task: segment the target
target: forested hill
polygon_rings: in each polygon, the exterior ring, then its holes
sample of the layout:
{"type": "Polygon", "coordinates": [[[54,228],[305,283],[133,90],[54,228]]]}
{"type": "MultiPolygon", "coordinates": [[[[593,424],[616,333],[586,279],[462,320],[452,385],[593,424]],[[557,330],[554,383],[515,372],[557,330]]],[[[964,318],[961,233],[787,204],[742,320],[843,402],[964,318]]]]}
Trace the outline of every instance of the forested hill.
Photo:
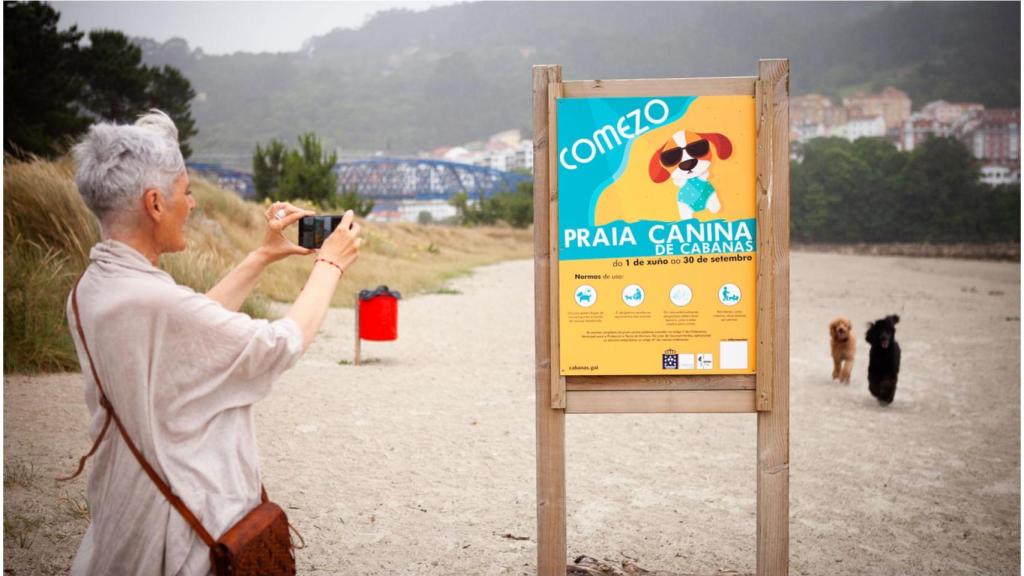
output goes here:
{"type": "Polygon", "coordinates": [[[147,64],[170,64],[182,70],[200,95],[192,105],[200,132],[193,142],[198,156],[215,152],[250,153],[256,143],[276,136],[291,142],[299,132],[314,130],[329,144],[355,151],[381,150],[403,153],[474,140],[511,127],[529,133],[531,122],[531,64],[562,63],[567,79],[756,74],[757,58],[786,57],[791,59],[793,93],[822,92],[834,96],[893,85],[908,91],[916,108],[933,99],[982,102],[988,106],[1020,106],[1020,3],[901,3],[897,4],[807,3],[478,3],[440,7],[417,13],[399,10],[381,13],[356,30],[340,29],[309,40],[301,52],[209,56],[177,39],[161,44],[140,38],[147,64]]]}

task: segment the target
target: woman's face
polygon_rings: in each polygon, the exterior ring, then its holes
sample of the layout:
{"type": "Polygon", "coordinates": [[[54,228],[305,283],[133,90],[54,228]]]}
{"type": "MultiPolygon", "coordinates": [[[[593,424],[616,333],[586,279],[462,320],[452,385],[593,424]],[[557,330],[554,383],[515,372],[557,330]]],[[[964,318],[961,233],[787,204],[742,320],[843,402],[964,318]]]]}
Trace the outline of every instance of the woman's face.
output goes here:
{"type": "Polygon", "coordinates": [[[187,245],[184,228],[190,213],[195,206],[195,202],[190,189],[190,182],[187,172],[183,172],[174,182],[172,189],[172,194],[168,204],[168,217],[161,222],[160,231],[162,252],[178,252],[185,249],[187,245]]]}

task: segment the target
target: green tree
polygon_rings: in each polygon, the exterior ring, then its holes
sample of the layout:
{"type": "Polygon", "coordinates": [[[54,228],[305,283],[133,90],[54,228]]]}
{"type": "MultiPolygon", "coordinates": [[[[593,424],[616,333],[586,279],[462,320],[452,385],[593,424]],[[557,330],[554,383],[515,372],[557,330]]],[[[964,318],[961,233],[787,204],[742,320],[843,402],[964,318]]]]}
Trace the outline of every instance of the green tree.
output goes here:
{"type": "Polygon", "coordinates": [[[322,143],[313,132],[309,132],[298,136],[299,146],[297,150],[289,150],[284,156],[282,173],[279,190],[280,197],[284,199],[305,198],[322,205],[331,205],[337,192],[337,175],[332,171],[337,161],[337,154],[324,152],[322,143]]]}
{"type": "Polygon", "coordinates": [[[485,224],[492,224],[495,220],[494,216],[487,209],[487,204],[486,200],[471,202],[466,192],[458,192],[450,197],[448,203],[452,206],[456,208],[458,222],[463,225],[470,226],[485,224]]]}
{"type": "Polygon", "coordinates": [[[499,221],[505,222],[513,227],[522,228],[528,227],[533,221],[533,186],[532,181],[519,183],[516,191],[503,191],[495,194],[490,198],[471,203],[468,196],[464,191],[454,194],[449,200],[449,204],[456,208],[458,221],[466,226],[493,224],[499,221]]]}
{"type": "Polygon", "coordinates": [[[4,152],[13,152],[17,149],[40,155],[55,155],[65,150],[66,143],[82,132],[88,125],[88,119],[80,115],[76,101],[83,87],[83,79],[78,69],[79,57],[78,43],[83,35],[74,26],[64,31],[58,31],[59,14],[48,5],[37,2],[4,2],[4,152]]]}
{"type": "Polygon", "coordinates": [[[908,158],[907,154],[899,152],[892,142],[876,138],[862,138],[852,142],[851,153],[860,160],[859,168],[863,171],[855,188],[846,202],[847,209],[843,211],[844,241],[889,241],[900,227],[898,219],[902,186],[900,176],[908,158]]]}
{"type": "Polygon", "coordinates": [[[277,139],[272,139],[265,148],[257,144],[253,157],[253,177],[257,200],[263,200],[267,199],[274,200],[280,199],[279,188],[282,176],[284,160],[287,150],[285,145],[277,139]]]}
{"type": "Polygon", "coordinates": [[[167,66],[160,69],[142,65],[142,50],[120,31],[90,31],[88,47],[80,47],[81,33],[74,27],[62,32],[57,29],[60,14],[44,3],[4,2],[4,48],[5,152],[17,148],[33,153],[47,155],[58,154],[96,118],[128,124],[150,108],[159,108],[167,112],[177,125],[182,152],[187,159],[192,153],[188,140],[198,132],[191,116],[190,103],[195,96],[190,83],[177,69],[167,66]]]}
{"type": "Polygon", "coordinates": [[[158,108],[168,114],[176,124],[182,156],[190,158],[192,151],[188,140],[199,132],[191,115],[191,102],[196,95],[188,79],[173,67],[151,68],[142,64],[142,50],[124,34],[118,31],[105,30],[89,32],[90,45],[81,52],[80,67],[85,78],[85,89],[80,100],[89,111],[103,119],[128,124],[149,109],[158,108]]]}
{"type": "Polygon", "coordinates": [[[980,225],[978,240],[985,241],[1001,241],[1020,242],[1021,232],[1021,189],[1019,184],[994,186],[987,194],[983,192],[981,197],[975,206],[979,213],[980,225]]]}
{"type": "Polygon", "coordinates": [[[110,30],[98,30],[89,33],[90,45],[82,50],[81,68],[86,78],[86,87],[81,99],[86,108],[103,119],[121,123],[131,123],[144,109],[149,100],[147,91],[151,75],[149,69],[142,64],[142,53],[140,48],[132,43],[124,33],[110,30]]]}
{"type": "Polygon", "coordinates": [[[842,231],[845,227],[840,215],[848,212],[850,198],[854,196],[853,189],[859,184],[859,175],[865,170],[852,151],[850,143],[841,138],[817,139],[804,148],[804,162],[791,173],[793,235],[796,239],[833,242],[845,240],[842,231]]]}
{"type": "Polygon", "coordinates": [[[527,181],[519,184],[514,192],[502,192],[495,195],[488,201],[491,210],[497,219],[503,221],[516,228],[527,228],[533,221],[533,181],[527,181]]]}
{"type": "Polygon", "coordinates": [[[188,141],[199,132],[191,115],[191,101],[195,98],[196,94],[187,78],[178,70],[170,66],[165,66],[161,68],[149,68],[148,108],[157,108],[168,114],[173,120],[178,130],[180,146],[183,157],[187,159],[191,156],[192,150],[188,141]]]}
{"type": "Polygon", "coordinates": [[[953,138],[931,138],[910,153],[899,152],[892,143],[877,139],[860,139],[852,143],[839,139],[817,139],[804,144],[802,163],[791,163],[791,231],[795,240],[823,242],[843,242],[856,241],[883,242],[1020,241],[1020,202],[1019,185],[992,188],[980,182],[978,162],[963,143],[953,138]]]}
{"type": "Polygon", "coordinates": [[[979,164],[967,147],[958,140],[951,138],[930,138],[911,153],[901,175],[902,190],[900,219],[902,234],[900,240],[948,241],[977,238],[983,225],[978,218],[976,206],[987,191],[979,180],[979,164]]]}
{"type": "Polygon", "coordinates": [[[375,201],[368,197],[361,196],[358,192],[357,188],[345,188],[334,196],[328,203],[331,208],[337,208],[343,211],[348,210],[352,210],[357,216],[364,217],[368,216],[372,211],[375,205],[375,201]]]}
{"type": "Polygon", "coordinates": [[[324,152],[322,143],[315,133],[309,132],[298,137],[298,149],[290,149],[278,139],[271,139],[265,147],[257,144],[253,157],[253,176],[257,199],[287,200],[302,199],[312,201],[323,209],[350,209],[358,215],[364,217],[372,211],[375,203],[372,199],[360,196],[355,188],[338,191],[337,176],[333,169],[337,162],[337,153],[328,154],[324,152]]]}

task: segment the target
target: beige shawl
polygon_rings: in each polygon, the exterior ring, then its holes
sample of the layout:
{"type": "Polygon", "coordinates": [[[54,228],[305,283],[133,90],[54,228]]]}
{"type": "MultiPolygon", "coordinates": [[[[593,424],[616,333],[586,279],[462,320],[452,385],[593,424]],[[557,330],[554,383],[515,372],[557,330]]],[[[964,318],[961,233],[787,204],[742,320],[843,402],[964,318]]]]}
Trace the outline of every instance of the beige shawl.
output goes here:
{"type": "MultiPolygon", "coordinates": [[[[251,406],[268,395],[276,378],[295,363],[302,352],[303,337],[297,324],[290,319],[268,322],[230,311],[203,295],[175,283],[172,278],[128,245],[109,239],[91,248],[92,263],[79,284],[78,295],[82,326],[103,387],[130,436],[154,468],[215,538],[259,504],[260,474],[251,406]]],[[[92,519],[72,566],[73,575],[147,574],[207,574],[210,570],[207,548],[176,510],[171,507],[135,459],[113,425],[91,463],[87,494],[92,519]]],[[[76,330],[69,299],[67,313],[85,381],[85,400],[91,415],[90,437],[97,437],[106,416],[98,401],[98,393],[76,330]]]]}

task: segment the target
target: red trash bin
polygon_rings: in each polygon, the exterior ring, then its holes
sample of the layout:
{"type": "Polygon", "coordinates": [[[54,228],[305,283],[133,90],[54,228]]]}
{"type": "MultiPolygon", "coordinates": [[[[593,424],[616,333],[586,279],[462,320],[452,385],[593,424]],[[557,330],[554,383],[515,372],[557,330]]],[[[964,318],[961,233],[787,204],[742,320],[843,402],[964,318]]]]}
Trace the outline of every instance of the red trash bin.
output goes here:
{"type": "Polygon", "coordinates": [[[362,290],[359,294],[359,338],[374,341],[392,341],[397,339],[397,303],[401,296],[399,292],[389,290],[387,286],[383,285],[373,290],[362,290]]]}

